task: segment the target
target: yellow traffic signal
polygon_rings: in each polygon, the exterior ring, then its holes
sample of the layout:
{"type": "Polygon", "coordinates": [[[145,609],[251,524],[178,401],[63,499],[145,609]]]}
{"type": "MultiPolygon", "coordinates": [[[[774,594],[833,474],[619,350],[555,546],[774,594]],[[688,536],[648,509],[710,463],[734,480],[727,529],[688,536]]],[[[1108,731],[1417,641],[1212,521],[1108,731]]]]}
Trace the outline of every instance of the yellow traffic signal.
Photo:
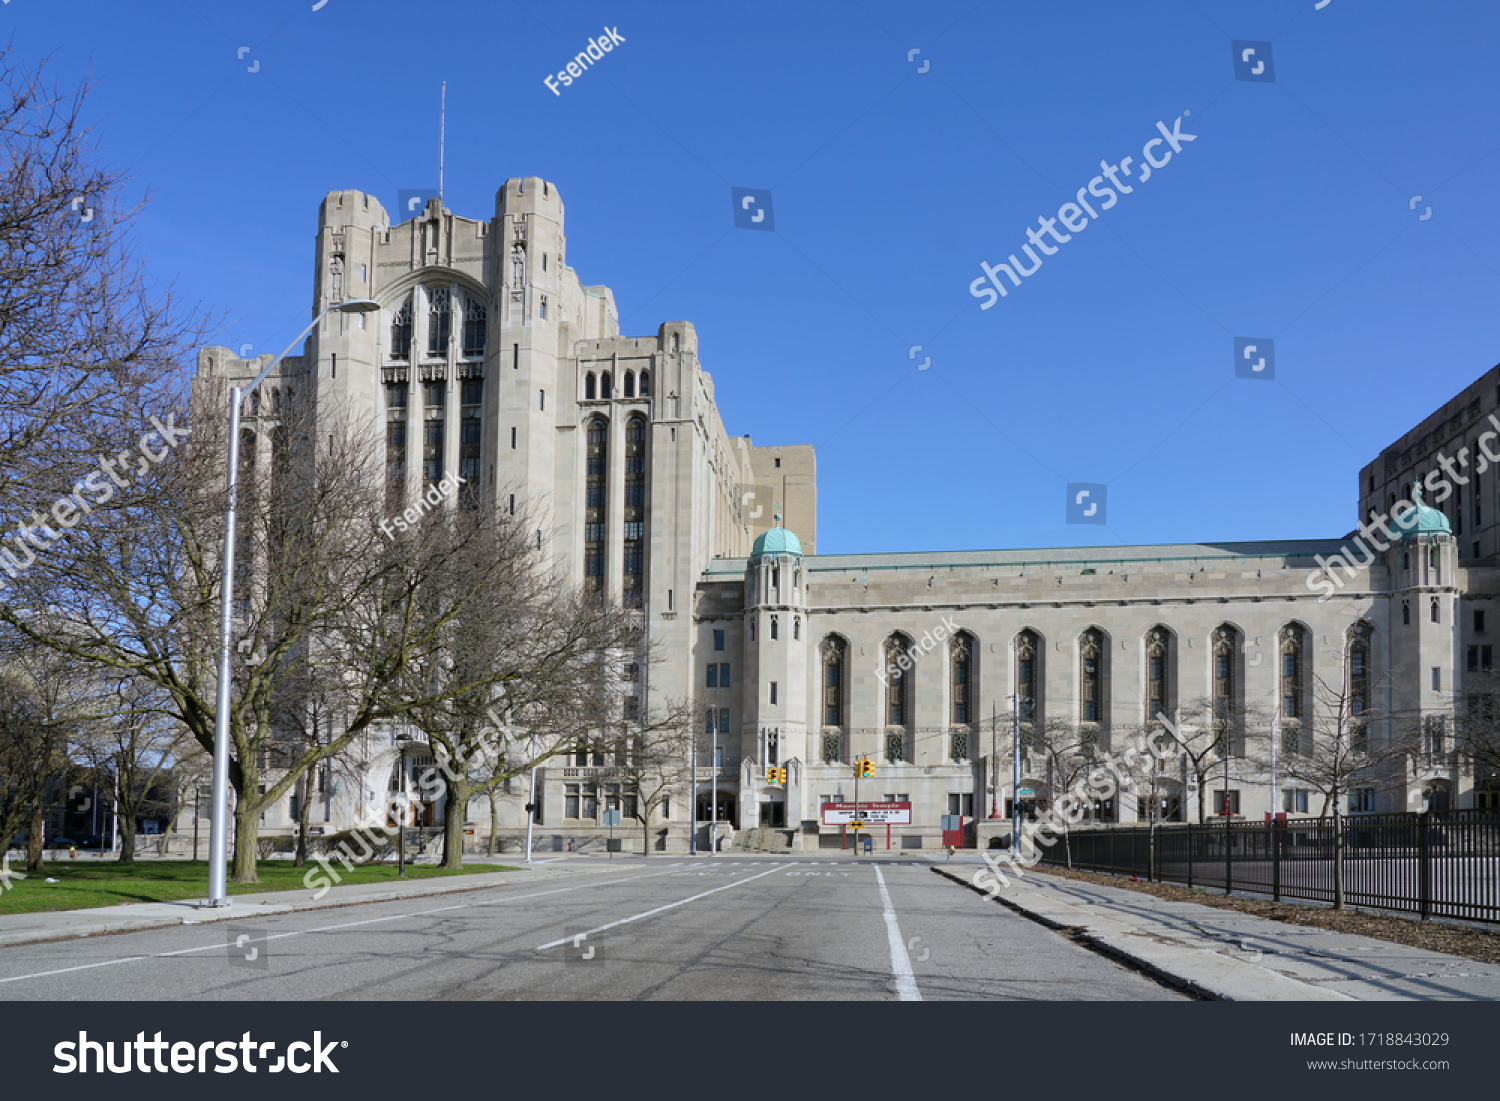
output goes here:
{"type": "Polygon", "coordinates": [[[773,766],[768,766],[766,778],[768,783],[773,784],[777,783],[778,777],[778,769],[773,766]]]}
{"type": "Polygon", "coordinates": [[[858,763],[858,774],[860,778],[869,778],[873,776],[873,762],[868,758],[862,758],[858,763]]]}
{"type": "Polygon", "coordinates": [[[788,775],[787,774],[787,768],[781,767],[778,771],[777,782],[784,784],[787,782],[788,775]]]}

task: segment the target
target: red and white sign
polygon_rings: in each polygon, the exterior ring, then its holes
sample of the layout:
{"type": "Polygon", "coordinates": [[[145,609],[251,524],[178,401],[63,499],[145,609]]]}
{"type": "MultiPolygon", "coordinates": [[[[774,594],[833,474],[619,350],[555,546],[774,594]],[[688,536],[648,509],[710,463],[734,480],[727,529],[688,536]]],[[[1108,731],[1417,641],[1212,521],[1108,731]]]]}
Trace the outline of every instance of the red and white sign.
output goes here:
{"type": "Polygon", "coordinates": [[[851,802],[842,803],[826,802],[822,804],[822,824],[826,826],[845,825],[856,818],[872,825],[911,825],[912,806],[910,802],[868,802],[862,801],[858,804],[851,802]]]}

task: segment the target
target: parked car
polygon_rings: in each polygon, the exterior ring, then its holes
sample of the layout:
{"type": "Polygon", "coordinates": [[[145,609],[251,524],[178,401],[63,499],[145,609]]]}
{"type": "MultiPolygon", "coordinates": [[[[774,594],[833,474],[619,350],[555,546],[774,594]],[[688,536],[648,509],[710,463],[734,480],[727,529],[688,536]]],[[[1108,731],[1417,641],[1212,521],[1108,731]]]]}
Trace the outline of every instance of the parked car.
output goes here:
{"type": "Polygon", "coordinates": [[[83,842],[63,837],[55,837],[45,842],[44,848],[55,849],[60,849],[79,848],[86,847],[83,842]]]}

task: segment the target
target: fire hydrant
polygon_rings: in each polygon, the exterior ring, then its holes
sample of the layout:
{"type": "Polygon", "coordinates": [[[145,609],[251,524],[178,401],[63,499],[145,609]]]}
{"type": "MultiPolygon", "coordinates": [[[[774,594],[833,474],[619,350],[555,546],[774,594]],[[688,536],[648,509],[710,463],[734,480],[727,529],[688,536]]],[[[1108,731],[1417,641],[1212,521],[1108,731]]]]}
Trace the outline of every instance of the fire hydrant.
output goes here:
{"type": "Polygon", "coordinates": [[[77,854],[76,850],[76,846],[70,846],[70,859],[76,860],[77,854]]]}

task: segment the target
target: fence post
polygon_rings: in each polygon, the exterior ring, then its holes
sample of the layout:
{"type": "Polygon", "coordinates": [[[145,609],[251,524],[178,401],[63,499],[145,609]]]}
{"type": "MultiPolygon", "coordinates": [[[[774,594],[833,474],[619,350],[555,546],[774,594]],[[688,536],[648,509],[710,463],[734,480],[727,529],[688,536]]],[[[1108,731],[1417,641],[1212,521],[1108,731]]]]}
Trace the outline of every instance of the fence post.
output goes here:
{"type": "Polygon", "coordinates": [[[1186,885],[1190,890],[1193,885],[1193,852],[1194,846],[1193,839],[1192,826],[1190,823],[1185,826],[1187,849],[1186,885]]]}
{"type": "Polygon", "coordinates": [[[1227,811],[1226,805],[1225,821],[1226,825],[1225,834],[1225,888],[1226,897],[1232,893],[1232,858],[1231,847],[1232,837],[1231,833],[1232,817],[1227,811]]]}
{"type": "Polygon", "coordinates": [[[1282,830],[1281,826],[1275,818],[1274,813],[1270,824],[1271,836],[1273,883],[1273,900],[1280,902],[1282,830]]]}
{"type": "Polygon", "coordinates": [[[1418,815],[1419,827],[1419,876],[1420,918],[1424,921],[1429,919],[1431,912],[1430,863],[1429,812],[1423,811],[1418,815]]]}

